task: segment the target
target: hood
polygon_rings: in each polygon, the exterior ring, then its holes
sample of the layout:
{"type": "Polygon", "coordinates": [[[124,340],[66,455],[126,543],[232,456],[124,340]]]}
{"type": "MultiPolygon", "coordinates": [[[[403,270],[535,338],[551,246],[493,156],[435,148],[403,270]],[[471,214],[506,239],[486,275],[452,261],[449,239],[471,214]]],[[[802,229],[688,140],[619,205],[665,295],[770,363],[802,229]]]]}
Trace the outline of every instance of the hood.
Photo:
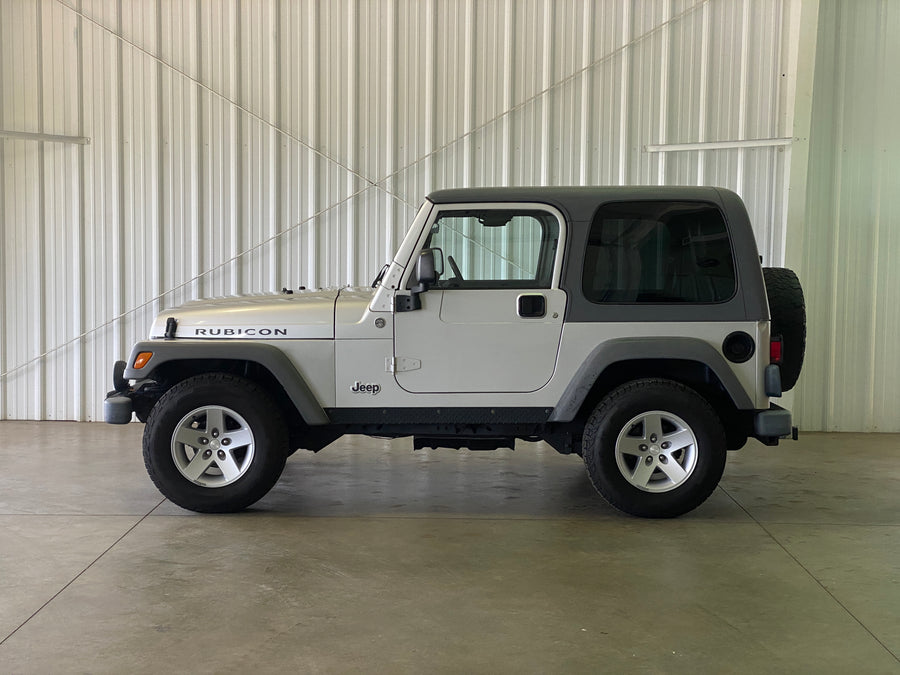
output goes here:
{"type": "Polygon", "coordinates": [[[151,328],[150,338],[161,338],[165,336],[167,322],[171,317],[177,321],[176,338],[199,339],[333,339],[335,302],[340,289],[313,291],[301,291],[290,294],[249,295],[197,300],[163,312],[157,316],[151,328]]]}

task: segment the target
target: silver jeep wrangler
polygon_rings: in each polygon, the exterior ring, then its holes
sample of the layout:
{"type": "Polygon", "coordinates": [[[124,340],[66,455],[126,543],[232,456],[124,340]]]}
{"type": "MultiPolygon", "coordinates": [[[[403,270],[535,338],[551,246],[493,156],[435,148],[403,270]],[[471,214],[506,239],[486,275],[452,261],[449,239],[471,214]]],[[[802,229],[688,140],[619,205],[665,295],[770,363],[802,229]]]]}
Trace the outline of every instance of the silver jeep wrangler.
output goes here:
{"type": "Polygon", "coordinates": [[[111,423],[146,422],[142,451],[149,475],[164,495],[181,507],[203,512],[234,512],[258,501],[277,482],[289,455],[297,449],[319,451],[344,434],[413,438],[413,447],[489,449],[514,446],[516,439],[543,440],[562,453],[581,454],[595,488],[617,509],[643,517],[674,517],[697,507],[713,492],[722,475],[728,450],[739,449],[750,436],[770,446],[796,433],[789,412],[769,401],[792,387],[800,374],[805,344],[805,309],[799,281],[789,269],[762,268],[747,213],[738,195],[724,189],[688,187],[579,187],[575,188],[494,188],[442,190],[427,196],[397,253],[369,288],[344,288],[194,301],[159,315],[145,340],[114,367],[114,389],[105,400],[105,419],[111,423]]]}

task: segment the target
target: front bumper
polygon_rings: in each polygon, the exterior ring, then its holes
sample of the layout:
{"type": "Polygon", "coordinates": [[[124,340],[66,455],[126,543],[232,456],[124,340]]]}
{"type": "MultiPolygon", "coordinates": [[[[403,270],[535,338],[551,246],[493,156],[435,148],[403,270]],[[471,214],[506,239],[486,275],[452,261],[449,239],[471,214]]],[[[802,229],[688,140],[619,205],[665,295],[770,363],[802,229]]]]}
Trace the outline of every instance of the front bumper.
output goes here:
{"type": "Polygon", "coordinates": [[[128,382],[123,375],[127,364],[123,361],[117,361],[113,368],[113,380],[114,390],[108,393],[104,401],[104,422],[111,424],[127,424],[131,422],[134,410],[133,402],[129,395],[131,391],[128,382]]]}
{"type": "Polygon", "coordinates": [[[120,392],[110,392],[104,401],[104,422],[111,424],[129,424],[132,420],[134,409],[132,399],[120,392]]]}

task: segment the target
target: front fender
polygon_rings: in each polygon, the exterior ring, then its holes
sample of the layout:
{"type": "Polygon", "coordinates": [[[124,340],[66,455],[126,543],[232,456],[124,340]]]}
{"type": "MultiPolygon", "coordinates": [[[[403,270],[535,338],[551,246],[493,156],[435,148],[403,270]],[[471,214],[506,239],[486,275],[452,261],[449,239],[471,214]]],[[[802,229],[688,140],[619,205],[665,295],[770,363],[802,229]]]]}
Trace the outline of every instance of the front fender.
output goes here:
{"type": "Polygon", "coordinates": [[[278,348],[268,344],[241,340],[217,341],[189,340],[180,339],[164,341],[151,340],[137,343],[133,349],[124,373],[124,378],[139,380],[152,379],[154,371],[164,364],[175,362],[213,359],[254,362],[267,369],[281,385],[307,424],[312,426],[329,424],[330,420],[302,376],[287,356],[278,348]],[[153,354],[141,368],[134,368],[135,359],[141,352],[149,352],[153,354]]]}

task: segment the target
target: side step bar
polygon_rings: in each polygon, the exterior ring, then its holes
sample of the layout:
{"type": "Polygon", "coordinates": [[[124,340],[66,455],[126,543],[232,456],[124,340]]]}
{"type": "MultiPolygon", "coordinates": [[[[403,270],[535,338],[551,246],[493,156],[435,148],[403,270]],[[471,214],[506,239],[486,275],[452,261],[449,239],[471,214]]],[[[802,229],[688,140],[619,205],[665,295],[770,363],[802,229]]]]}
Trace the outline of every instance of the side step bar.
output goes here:
{"type": "Polygon", "coordinates": [[[515,449],[515,437],[509,436],[495,436],[413,436],[413,450],[425,448],[445,448],[458,449],[467,448],[474,451],[479,450],[493,450],[501,448],[515,449]]]}

